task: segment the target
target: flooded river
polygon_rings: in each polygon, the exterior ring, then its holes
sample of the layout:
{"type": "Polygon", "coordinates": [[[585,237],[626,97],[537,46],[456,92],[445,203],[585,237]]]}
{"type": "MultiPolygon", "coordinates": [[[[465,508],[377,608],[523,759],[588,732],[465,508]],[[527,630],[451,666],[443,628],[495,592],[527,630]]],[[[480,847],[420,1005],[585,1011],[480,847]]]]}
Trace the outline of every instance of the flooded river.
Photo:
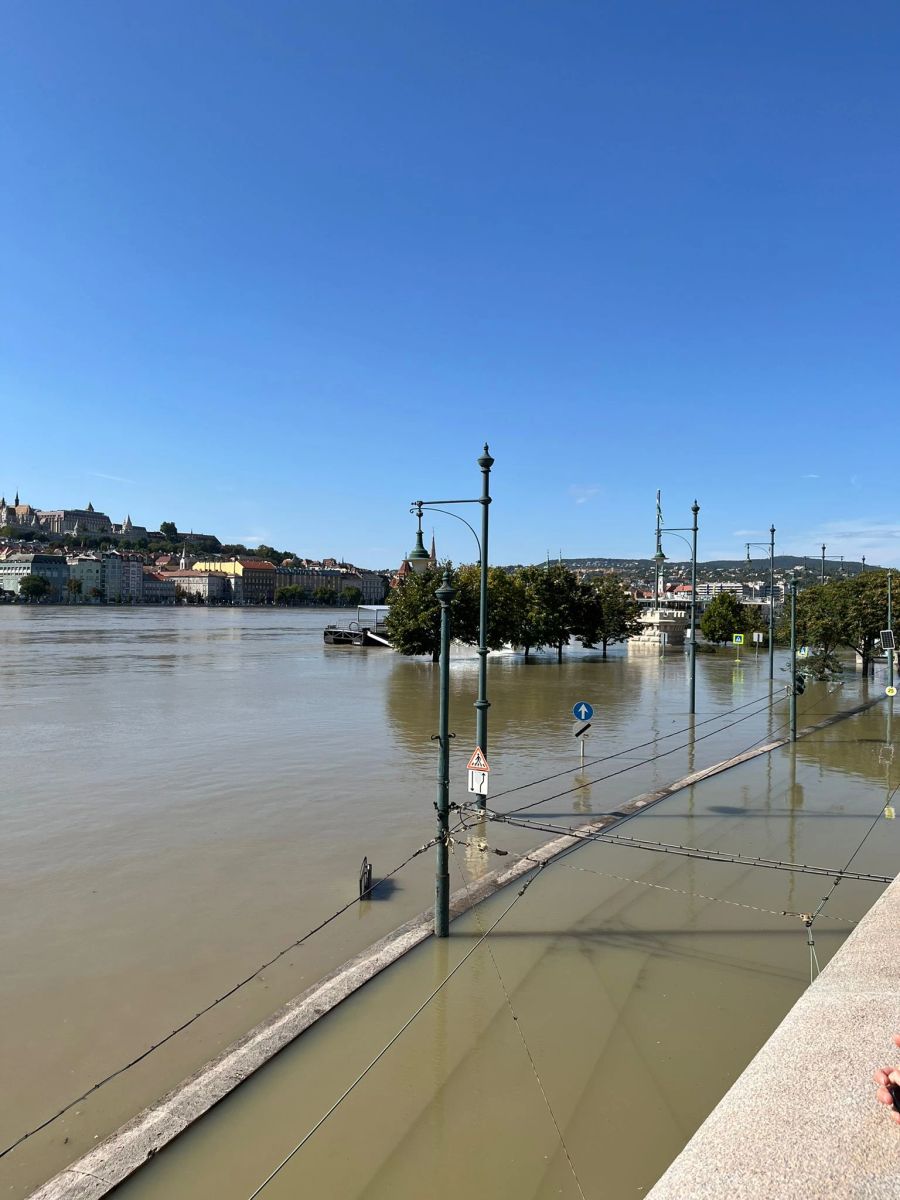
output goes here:
{"type": "MultiPolygon", "coordinates": [[[[377,879],[433,833],[437,674],[431,664],[382,652],[322,646],[323,612],[230,610],[15,610],[0,611],[4,769],[0,851],[3,1074],[0,1126],[4,1146],[164,1035],[353,897],[362,854],[373,860],[377,879]]],[[[479,1195],[578,1196],[554,1118],[587,1196],[642,1195],[810,980],[803,923],[778,914],[810,909],[823,893],[823,880],[594,845],[544,872],[420,1018],[266,1191],[266,1196],[392,1197],[479,1195]],[[549,1102],[552,1119],[505,998],[505,986],[549,1102]]],[[[782,672],[771,700],[765,657],[700,656],[696,724],[689,728],[684,657],[627,656],[620,650],[608,659],[575,651],[563,661],[490,657],[491,803],[562,827],[785,731],[782,672]],[[571,709],[581,699],[596,707],[585,770],[579,769],[571,709]]],[[[326,1019],[121,1190],[127,1197],[245,1198],[321,1115],[513,897],[504,893],[456,924],[449,942],[426,944],[326,1019]]],[[[842,866],[883,803],[892,777],[884,704],[666,801],[627,827],[642,837],[842,866]]],[[[431,903],[432,852],[410,862],[373,901],[349,911],[168,1043],[0,1161],[3,1195],[21,1196],[333,966],[431,903]]],[[[476,658],[460,656],[452,665],[453,799],[461,801],[474,728],[476,658]]],[[[851,927],[880,889],[844,881],[815,929],[822,965],[851,927]]],[[[849,673],[844,688],[811,685],[801,702],[801,724],[858,702],[858,680],[849,673]]],[[[882,821],[853,866],[893,874],[895,826],[882,821]]],[[[489,824],[486,839],[515,853],[546,840],[537,831],[489,824]]],[[[460,846],[453,865],[454,886],[486,869],[484,854],[460,846]]]]}

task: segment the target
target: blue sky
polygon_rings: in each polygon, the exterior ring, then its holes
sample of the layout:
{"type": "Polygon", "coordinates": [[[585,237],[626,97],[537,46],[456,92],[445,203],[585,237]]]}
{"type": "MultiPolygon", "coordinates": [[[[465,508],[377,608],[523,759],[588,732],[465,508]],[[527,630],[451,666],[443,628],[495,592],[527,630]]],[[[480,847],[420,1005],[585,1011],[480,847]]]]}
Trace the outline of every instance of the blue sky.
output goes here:
{"type": "MultiPolygon", "coordinates": [[[[43,507],[87,504],[155,526],[161,521],[376,566],[394,565],[413,542],[412,498],[478,495],[477,457],[486,438],[495,456],[492,561],[532,561],[546,554],[650,554],[657,486],[668,523],[686,526],[695,494],[701,507],[701,557],[736,556],[774,520],[782,552],[832,552],[900,565],[900,519],[896,498],[900,322],[897,122],[900,10],[894,3],[510,2],[208,3],[7,0],[0,18],[3,267],[0,288],[0,489],[43,507]]],[[[474,557],[465,529],[437,517],[438,550],[460,560],[474,557]]]]}

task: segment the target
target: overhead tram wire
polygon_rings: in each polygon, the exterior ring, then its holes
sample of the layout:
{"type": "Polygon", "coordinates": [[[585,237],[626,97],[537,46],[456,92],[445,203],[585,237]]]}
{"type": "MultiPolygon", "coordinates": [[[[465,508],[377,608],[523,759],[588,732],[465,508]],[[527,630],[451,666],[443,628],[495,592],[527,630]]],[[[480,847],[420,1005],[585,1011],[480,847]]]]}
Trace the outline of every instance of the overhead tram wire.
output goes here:
{"type": "MultiPolygon", "coordinates": [[[[739,901],[673,887],[668,885],[592,868],[582,867],[563,863],[564,868],[573,872],[589,874],[651,889],[664,891],[675,894],[775,916],[785,916],[804,917],[808,914],[784,910],[775,910],[739,901]]],[[[855,926],[856,921],[849,918],[827,915],[825,919],[855,926]]],[[[532,859],[529,854],[512,854],[515,859],[531,862],[538,867],[540,860],[532,859]]],[[[471,846],[471,843],[457,841],[457,844],[471,846]]],[[[475,848],[487,850],[492,849],[486,845],[475,848]]]]}
{"type": "Polygon", "coordinates": [[[817,974],[820,972],[812,930],[814,923],[822,914],[825,907],[832,897],[842,880],[846,878],[858,878],[858,876],[849,874],[848,869],[881,819],[885,811],[900,788],[900,782],[893,787],[884,803],[872,821],[848,860],[844,870],[836,876],[828,893],[821,900],[807,922],[808,940],[810,952],[811,983],[813,979],[813,964],[817,974]]]}
{"type": "MultiPolygon", "coordinates": [[[[329,925],[363,899],[364,893],[353,898],[289,945],[285,947],[230,988],[131,1060],[111,1072],[59,1109],[55,1113],[24,1133],[0,1150],[0,1160],[27,1140],[45,1129],[94,1093],[116,1078],[137,1065],[260,975],[265,970],[329,925]]],[[[386,874],[380,877],[379,882],[390,879],[411,862],[436,844],[438,838],[432,838],[386,874]]]]}
{"type": "MultiPolygon", "coordinates": [[[[487,815],[490,820],[520,828],[571,836],[576,842],[551,861],[555,866],[580,848],[580,844],[586,842],[600,842],[706,860],[831,877],[850,878],[865,882],[884,884],[892,882],[894,877],[863,873],[850,873],[847,869],[892,797],[900,788],[898,784],[844,869],[838,870],[805,864],[798,864],[718,851],[705,851],[698,848],[612,834],[601,829],[594,832],[584,833],[577,829],[536,821],[532,818],[518,818],[514,813],[497,813],[487,809],[487,815]]],[[[633,819],[648,810],[640,810],[625,819],[633,819]]],[[[785,721],[776,726],[776,730],[784,727],[789,723],[785,721]]],[[[750,745],[762,741],[762,736],[750,745]]],[[[808,711],[815,711],[817,705],[808,711]]]]}
{"type": "MultiPolygon", "coordinates": [[[[513,1006],[511,997],[489,942],[486,947],[504,996],[506,1005],[523,1047],[542,1097],[581,1199],[586,1200],[585,1194],[561,1128],[540,1075],[534,1058],[524,1034],[520,1020],[513,1006]]],[[[450,850],[459,873],[476,922],[483,934],[484,930],[480,917],[478,904],[473,905],[466,874],[456,856],[454,840],[451,836],[449,842],[450,850]]]]}
{"type": "MultiPolygon", "coordinates": [[[[603,843],[641,850],[722,863],[776,870],[829,878],[837,877],[888,885],[895,877],[870,873],[850,872],[845,868],[834,869],[813,864],[796,863],[786,860],[773,860],[725,851],[711,850],[644,839],[630,838],[601,830],[583,833],[575,829],[563,829],[527,819],[520,821],[512,817],[501,822],[517,828],[556,833],[571,837],[581,844],[603,843]]],[[[556,863],[575,851],[576,845],[561,852],[559,856],[551,861],[556,863]]]]}
{"type": "MultiPolygon", "coordinates": [[[[583,790],[587,787],[597,783],[603,782],[608,779],[614,778],[631,770],[639,767],[648,765],[660,758],[665,757],[680,750],[688,748],[697,741],[701,741],[718,733],[724,732],[747,719],[749,719],[754,716],[759,716],[765,710],[761,709],[759,711],[748,714],[738,719],[719,729],[713,730],[699,738],[691,739],[686,743],[680,746],[664,751],[640,761],[629,765],[622,769],[583,783],[578,784],[561,792],[515,809],[509,810],[505,813],[495,813],[494,817],[499,818],[527,811],[532,808],[583,790]]],[[[778,730],[786,728],[789,724],[789,720],[785,720],[774,726],[771,732],[767,731],[766,733],[755,739],[738,754],[745,753],[759,743],[775,735],[778,730]]],[[[730,711],[734,712],[746,707],[750,704],[760,703],[764,700],[769,699],[766,697],[757,697],[757,699],[730,711]]],[[[806,710],[807,714],[815,712],[818,707],[819,709],[824,702],[823,700],[818,704],[811,706],[806,710]]],[[[777,698],[772,697],[767,705],[768,708],[774,707],[777,698]]],[[[500,798],[509,793],[498,793],[496,798],[500,798]]],[[[640,815],[636,813],[631,816],[640,815]]],[[[511,790],[521,790],[518,788],[511,790]]],[[[652,742],[645,744],[654,744],[652,742]]]]}
{"type": "MultiPolygon", "coordinates": [[[[263,971],[327,926],[360,901],[363,897],[358,895],[352,899],[288,946],[284,948],[240,981],[131,1060],[108,1074],[62,1107],[49,1117],[24,1133],[0,1150],[0,1160],[6,1156],[27,1140],[48,1127],[70,1110],[117,1077],[136,1066],[160,1048],[249,983],[263,971]]],[[[567,790],[506,814],[487,812],[490,820],[501,820],[509,824],[522,828],[544,829],[549,832],[568,832],[577,837],[573,830],[565,830],[558,826],[542,826],[529,820],[521,821],[509,819],[511,815],[578,791],[593,783],[600,782],[629,770],[649,763],[687,746],[679,746],[631,765],[622,770],[567,790]]],[[[649,741],[594,760],[594,764],[621,756],[632,751],[689,731],[690,727],[662,735],[649,741]]],[[[382,881],[391,878],[421,854],[434,847],[438,839],[432,838],[385,875],[381,877],[382,881]]],[[[765,700],[769,701],[768,707],[774,706],[775,697],[758,697],[739,706],[698,723],[693,728],[719,720],[750,705],[758,704],[765,700]]],[[[498,798],[559,777],[581,769],[580,765],[540,779],[531,781],[498,794],[498,798]]],[[[723,732],[751,716],[760,715],[758,711],[731,723],[718,730],[714,730],[700,738],[695,740],[702,740],[719,732],[723,732]]],[[[890,882],[888,878],[868,876],[857,877],[869,881],[890,882]]],[[[562,858],[578,847],[565,851],[562,858]]],[[[462,810],[459,814],[463,817],[462,826],[466,828],[462,810]]],[[[844,874],[844,877],[853,878],[857,876],[844,874]]],[[[586,840],[596,840],[596,834],[586,840]]],[[[785,722],[775,728],[782,728],[785,722]]]]}
{"type": "MultiPolygon", "coordinates": [[[[647,766],[659,759],[688,748],[693,744],[726,731],[748,719],[763,714],[764,708],[739,718],[718,729],[713,730],[697,738],[692,738],[688,742],[663,751],[609,773],[576,785],[549,796],[501,813],[494,813],[498,817],[505,817],[528,810],[583,790],[587,787],[614,778],[643,766],[647,766]]],[[[774,700],[766,703],[766,709],[774,704],[774,700]]],[[[510,793],[500,793],[496,798],[500,797],[510,793]]],[[[761,703],[760,698],[750,703],[761,703]]],[[[533,783],[544,782],[539,780],[533,783]]]]}
{"type": "MultiPolygon", "coordinates": [[[[686,727],[656,736],[649,740],[607,755],[601,756],[537,779],[531,780],[498,793],[494,796],[495,800],[556,779],[598,764],[618,758],[676,736],[682,735],[710,723],[723,720],[730,715],[747,707],[769,701],[771,697],[767,695],[758,697],[686,727]]],[[[461,746],[460,753],[467,753],[461,746]]]]}
{"type": "Polygon", "coordinates": [[[400,1038],[432,1001],[493,932],[524,894],[539,872],[539,867],[516,893],[512,900],[482,935],[381,1049],[363,1070],[293,1148],[290,1152],[250,1195],[247,1200],[255,1200],[269,1184],[335,1112],[343,1102],[400,1038]]]}

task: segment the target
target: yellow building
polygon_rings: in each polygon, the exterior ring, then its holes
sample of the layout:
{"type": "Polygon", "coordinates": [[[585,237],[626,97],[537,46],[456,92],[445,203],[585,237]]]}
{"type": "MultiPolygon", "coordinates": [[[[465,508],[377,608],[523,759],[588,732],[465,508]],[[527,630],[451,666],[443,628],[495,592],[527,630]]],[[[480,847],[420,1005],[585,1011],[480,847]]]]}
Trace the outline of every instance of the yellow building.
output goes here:
{"type": "Polygon", "coordinates": [[[235,603],[250,604],[266,604],[274,602],[276,579],[276,570],[273,564],[261,559],[236,559],[214,560],[192,563],[194,572],[211,572],[222,573],[229,576],[235,603]]]}

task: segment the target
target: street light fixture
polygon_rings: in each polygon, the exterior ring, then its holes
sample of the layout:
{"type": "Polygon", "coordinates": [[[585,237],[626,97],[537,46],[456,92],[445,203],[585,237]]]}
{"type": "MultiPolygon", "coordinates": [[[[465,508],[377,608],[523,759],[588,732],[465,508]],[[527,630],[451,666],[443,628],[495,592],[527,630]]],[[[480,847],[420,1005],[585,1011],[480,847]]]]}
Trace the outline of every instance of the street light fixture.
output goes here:
{"type": "MultiPolygon", "coordinates": [[[[691,508],[693,516],[692,527],[680,527],[664,528],[658,522],[657,529],[657,552],[655,556],[657,563],[657,585],[659,578],[659,565],[666,557],[661,548],[660,540],[661,534],[672,534],[681,538],[691,549],[691,612],[690,635],[690,676],[689,711],[692,716],[695,712],[696,684],[696,610],[697,598],[696,594],[698,515],[700,507],[696,499],[691,508]],[[690,544],[682,534],[689,532],[693,535],[690,544]]],[[[659,616],[658,600],[657,602],[657,616],[659,616]]]]}
{"type": "Polygon", "coordinates": [[[752,542],[746,542],[747,561],[750,562],[750,547],[763,547],[768,549],[770,561],[770,579],[768,649],[769,653],[769,679],[774,680],[774,610],[775,598],[774,589],[775,528],[774,524],[770,526],[770,543],[752,542]]]}
{"type": "Polygon", "coordinates": [[[821,563],[821,576],[820,581],[823,586],[826,582],[826,558],[830,560],[836,560],[840,561],[840,574],[843,575],[843,571],[844,555],[826,555],[826,544],[822,544],[821,549],[821,555],[819,556],[821,563]]]}
{"type": "MultiPolygon", "coordinates": [[[[480,564],[479,634],[478,650],[479,666],[478,697],[474,705],[476,712],[476,743],[486,757],[488,750],[488,710],[490,706],[487,695],[487,636],[488,602],[487,578],[488,566],[489,508],[492,501],[489,490],[491,468],[495,462],[485,442],[482,455],[476,460],[482,472],[482,495],[475,499],[413,500],[410,511],[419,517],[419,531],[417,547],[421,541],[421,518],[423,511],[431,511],[455,518],[465,524],[472,534],[478,548],[480,564]],[[482,508],[480,538],[471,524],[457,513],[446,511],[444,505],[480,504],[482,508]]],[[[478,806],[484,808],[486,804],[485,798],[479,795],[478,806]]]]}

